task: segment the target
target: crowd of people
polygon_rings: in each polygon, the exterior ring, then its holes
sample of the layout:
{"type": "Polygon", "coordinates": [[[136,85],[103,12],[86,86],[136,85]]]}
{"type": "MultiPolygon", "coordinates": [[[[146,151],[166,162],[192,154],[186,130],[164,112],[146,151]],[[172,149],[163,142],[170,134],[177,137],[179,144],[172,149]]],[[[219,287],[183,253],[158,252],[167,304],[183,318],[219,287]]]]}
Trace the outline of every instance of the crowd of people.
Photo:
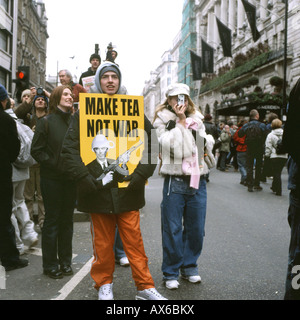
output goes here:
{"type": "MultiPolygon", "coordinates": [[[[233,167],[235,171],[240,171],[240,184],[246,186],[249,192],[258,191],[262,190],[261,182],[266,182],[267,177],[272,179],[271,191],[278,196],[282,196],[282,189],[281,176],[283,168],[287,165],[288,152],[278,152],[277,145],[282,142],[283,132],[283,125],[277,114],[273,113],[268,113],[266,121],[261,121],[258,110],[254,109],[249,112],[249,121],[242,119],[236,125],[231,121],[227,123],[221,122],[217,127],[211,123],[204,121],[205,126],[209,127],[214,126],[217,133],[215,140],[219,142],[218,149],[217,169],[224,172],[229,171],[228,167],[233,167]]],[[[211,115],[206,115],[206,119],[211,119],[211,115]]]]}
{"type": "MultiPolygon", "coordinates": [[[[157,163],[141,160],[130,175],[121,176],[105,169],[114,161],[106,157],[110,146],[105,136],[98,134],[93,140],[92,149],[96,157],[90,164],[84,164],[80,152],[80,134],[78,105],[80,92],[104,93],[108,95],[127,94],[127,90],[122,84],[121,68],[115,62],[118,53],[110,45],[106,61],[102,63],[99,54],[92,54],[90,58],[91,68],[81,76],[79,85],[73,82],[71,72],[62,69],[59,74],[61,84],[50,93],[45,90],[39,93],[35,87],[22,92],[22,101],[17,107],[8,96],[6,89],[0,84],[0,117],[1,143],[0,200],[1,204],[0,225],[0,260],[6,271],[26,267],[29,260],[20,257],[24,252],[24,244],[30,248],[37,244],[38,238],[34,221],[42,234],[42,262],[43,274],[56,280],[73,274],[72,258],[73,216],[75,206],[81,211],[89,213],[91,220],[91,234],[94,258],[90,272],[98,292],[98,300],[113,300],[113,275],[116,262],[123,266],[130,266],[137,291],[136,300],[166,300],[157,290],[149,270],[140,227],[140,210],[145,204],[145,183],[154,173],[157,163]],[[39,216],[35,222],[33,205],[36,201],[39,216]],[[118,185],[123,181],[128,181],[128,186],[124,189],[118,185]],[[31,129],[25,135],[23,125],[31,129]],[[84,87],[86,76],[89,80],[88,87],[84,87]],[[30,148],[26,147],[29,138],[30,148]]],[[[271,189],[277,197],[282,195],[281,174],[289,156],[290,175],[289,186],[291,191],[289,221],[292,230],[285,299],[299,299],[299,292],[292,287],[293,267],[299,263],[299,239],[299,151],[295,151],[289,140],[292,134],[299,135],[298,131],[293,127],[295,119],[289,117],[284,127],[277,114],[270,113],[265,124],[256,109],[251,110],[248,121],[214,124],[210,114],[203,116],[190,97],[190,89],[186,84],[176,83],[168,87],[164,103],[157,107],[153,123],[144,116],[144,129],[148,146],[141,157],[151,159],[156,151],[160,164],[159,172],[164,178],[161,207],[162,257],[162,272],[166,289],[175,290],[180,286],[179,276],[192,284],[201,283],[197,262],[202,252],[206,217],[207,197],[206,185],[209,181],[209,170],[215,166],[224,173],[231,165],[240,172],[240,184],[246,186],[249,193],[262,190],[260,183],[268,177],[273,179],[271,189]],[[150,133],[155,129],[156,135],[150,133]]],[[[296,108],[300,95],[298,82],[288,108],[295,117],[300,116],[296,108]]]]}

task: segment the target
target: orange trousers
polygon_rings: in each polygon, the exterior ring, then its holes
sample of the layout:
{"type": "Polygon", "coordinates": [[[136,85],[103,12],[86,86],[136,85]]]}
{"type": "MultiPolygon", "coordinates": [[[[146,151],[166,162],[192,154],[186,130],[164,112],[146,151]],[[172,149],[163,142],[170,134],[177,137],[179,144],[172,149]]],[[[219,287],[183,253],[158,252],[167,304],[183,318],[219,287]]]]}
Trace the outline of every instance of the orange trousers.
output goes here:
{"type": "Polygon", "coordinates": [[[119,233],[123,243],[123,247],[130,264],[133,279],[138,290],[142,290],[154,287],[154,283],[148,267],[148,259],[145,253],[143,241],[140,229],[140,218],[139,211],[132,211],[119,214],[90,214],[91,220],[91,229],[93,245],[94,259],[92,264],[90,273],[95,283],[95,288],[98,289],[103,285],[113,282],[113,275],[115,268],[115,260],[113,248],[114,244],[116,225],[118,225],[119,233]]]}

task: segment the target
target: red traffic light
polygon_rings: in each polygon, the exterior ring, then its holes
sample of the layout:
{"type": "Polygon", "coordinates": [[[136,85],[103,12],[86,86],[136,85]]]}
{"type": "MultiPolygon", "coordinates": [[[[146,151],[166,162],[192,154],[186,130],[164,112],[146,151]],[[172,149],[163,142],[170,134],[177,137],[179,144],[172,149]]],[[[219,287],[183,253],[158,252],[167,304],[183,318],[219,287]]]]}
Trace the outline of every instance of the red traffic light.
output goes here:
{"type": "Polygon", "coordinates": [[[17,79],[23,80],[25,77],[25,73],[22,71],[18,71],[16,74],[17,79]]]}

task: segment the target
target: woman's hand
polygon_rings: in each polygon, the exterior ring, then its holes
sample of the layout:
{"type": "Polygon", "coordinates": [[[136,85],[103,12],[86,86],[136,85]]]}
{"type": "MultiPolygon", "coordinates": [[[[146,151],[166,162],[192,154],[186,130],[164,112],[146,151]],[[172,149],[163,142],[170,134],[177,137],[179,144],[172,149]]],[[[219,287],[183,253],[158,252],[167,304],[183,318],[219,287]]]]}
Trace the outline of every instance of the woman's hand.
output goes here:
{"type": "Polygon", "coordinates": [[[180,123],[185,126],[186,121],[186,117],[185,112],[187,107],[184,105],[180,105],[180,107],[177,103],[173,108],[173,109],[178,117],[179,119],[179,123],[180,123]]]}

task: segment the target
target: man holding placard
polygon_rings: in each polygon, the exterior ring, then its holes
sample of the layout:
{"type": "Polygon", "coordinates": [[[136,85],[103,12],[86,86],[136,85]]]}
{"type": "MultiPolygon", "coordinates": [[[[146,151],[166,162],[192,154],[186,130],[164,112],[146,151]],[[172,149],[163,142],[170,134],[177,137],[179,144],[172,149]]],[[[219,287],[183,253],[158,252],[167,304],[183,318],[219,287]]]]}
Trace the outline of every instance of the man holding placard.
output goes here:
{"type": "Polygon", "coordinates": [[[80,99],[80,120],[77,112],[66,136],[62,152],[65,163],[65,170],[77,181],[78,189],[78,209],[85,212],[89,212],[91,217],[91,228],[94,252],[94,259],[91,269],[91,275],[95,282],[95,287],[99,292],[99,300],[113,300],[113,275],[115,264],[113,249],[116,224],[123,242],[123,246],[130,263],[133,278],[138,291],[135,299],[148,300],[166,300],[156,290],[148,266],[148,259],[145,253],[140,227],[140,220],[139,211],[145,204],[145,184],[156,168],[156,162],[152,164],[151,159],[154,152],[153,147],[151,152],[151,132],[152,126],[148,119],[144,116],[143,97],[128,96],[123,94],[121,71],[116,64],[106,62],[98,68],[95,78],[95,84],[90,94],[81,94],[80,99]],[[95,161],[95,154],[102,145],[106,146],[105,157],[112,160],[108,163],[109,169],[107,169],[95,161]],[[97,135],[101,135],[98,141],[94,140],[97,135]],[[126,171],[122,166],[126,161],[126,171]],[[94,149],[92,143],[94,141],[94,149]]]}

